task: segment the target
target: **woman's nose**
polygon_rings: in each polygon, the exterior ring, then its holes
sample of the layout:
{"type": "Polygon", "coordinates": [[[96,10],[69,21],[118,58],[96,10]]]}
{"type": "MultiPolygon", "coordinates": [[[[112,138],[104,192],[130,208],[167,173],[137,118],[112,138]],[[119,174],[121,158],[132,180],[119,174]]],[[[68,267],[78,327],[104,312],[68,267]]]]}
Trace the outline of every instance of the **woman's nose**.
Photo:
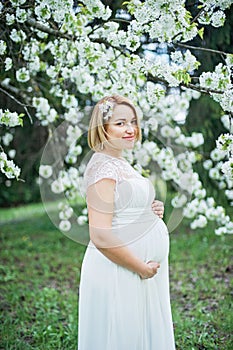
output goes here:
{"type": "Polygon", "coordinates": [[[126,125],[127,127],[126,131],[132,133],[130,132],[134,132],[134,128],[132,124],[130,123],[129,123],[126,125]]]}

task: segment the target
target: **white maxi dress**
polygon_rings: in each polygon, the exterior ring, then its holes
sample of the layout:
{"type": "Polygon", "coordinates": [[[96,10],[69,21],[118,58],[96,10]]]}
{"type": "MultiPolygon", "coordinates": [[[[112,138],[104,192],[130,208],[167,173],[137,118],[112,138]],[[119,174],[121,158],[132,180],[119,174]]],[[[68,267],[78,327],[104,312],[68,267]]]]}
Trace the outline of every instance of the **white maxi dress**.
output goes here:
{"type": "Polygon", "coordinates": [[[115,158],[105,154],[98,152],[93,154],[85,170],[84,179],[86,188],[104,178],[110,178],[116,180],[114,204],[114,213],[112,223],[112,232],[118,236],[136,255],[146,262],[152,260],[161,263],[157,274],[152,278],[143,280],[135,273],[114,263],[107,258],[90,242],[87,248],[82,265],[79,295],[79,317],[78,350],[175,350],[169,291],[168,261],[169,245],[169,237],[167,228],[162,219],[155,215],[151,208],[151,204],[155,196],[153,185],[148,179],[144,178],[123,158],[115,158]]]}

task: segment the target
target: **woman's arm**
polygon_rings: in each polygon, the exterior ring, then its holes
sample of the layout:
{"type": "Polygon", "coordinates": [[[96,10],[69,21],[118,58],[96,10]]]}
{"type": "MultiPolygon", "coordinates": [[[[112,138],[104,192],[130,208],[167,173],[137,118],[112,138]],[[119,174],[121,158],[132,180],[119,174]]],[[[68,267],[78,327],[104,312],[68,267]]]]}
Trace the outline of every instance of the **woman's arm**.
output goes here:
{"type": "Polygon", "coordinates": [[[139,258],[120,240],[112,233],[112,222],[114,206],[114,195],[115,181],[110,179],[102,179],[88,188],[87,195],[87,202],[89,221],[90,238],[97,248],[109,259],[113,262],[139,274],[141,278],[152,278],[156,273],[160,265],[156,262],[152,261],[146,263],[139,258]]]}

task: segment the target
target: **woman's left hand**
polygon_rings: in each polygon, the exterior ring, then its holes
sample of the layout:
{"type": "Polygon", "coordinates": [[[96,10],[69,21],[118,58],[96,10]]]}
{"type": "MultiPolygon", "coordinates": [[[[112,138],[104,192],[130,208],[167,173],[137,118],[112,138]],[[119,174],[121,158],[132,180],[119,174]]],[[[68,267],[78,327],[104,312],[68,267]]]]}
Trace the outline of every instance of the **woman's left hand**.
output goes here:
{"type": "Polygon", "coordinates": [[[164,206],[163,202],[162,202],[158,200],[154,200],[152,203],[152,206],[151,204],[153,212],[162,219],[163,218],[164,210],[164,206]]]}

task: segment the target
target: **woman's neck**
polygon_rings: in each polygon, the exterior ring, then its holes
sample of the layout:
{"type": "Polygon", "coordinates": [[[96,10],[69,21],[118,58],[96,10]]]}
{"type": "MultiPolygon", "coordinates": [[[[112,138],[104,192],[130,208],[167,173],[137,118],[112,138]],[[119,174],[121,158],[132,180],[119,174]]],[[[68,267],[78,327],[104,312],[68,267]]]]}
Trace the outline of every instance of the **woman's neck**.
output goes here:
{"type": "Polygon", "coordinates": [[[118,158],[122,158],[122,151],[120,150],[105,149],[103,149],[105,150],[101,151],[101,153],[106,154],[113,157],[118,158]]]}

